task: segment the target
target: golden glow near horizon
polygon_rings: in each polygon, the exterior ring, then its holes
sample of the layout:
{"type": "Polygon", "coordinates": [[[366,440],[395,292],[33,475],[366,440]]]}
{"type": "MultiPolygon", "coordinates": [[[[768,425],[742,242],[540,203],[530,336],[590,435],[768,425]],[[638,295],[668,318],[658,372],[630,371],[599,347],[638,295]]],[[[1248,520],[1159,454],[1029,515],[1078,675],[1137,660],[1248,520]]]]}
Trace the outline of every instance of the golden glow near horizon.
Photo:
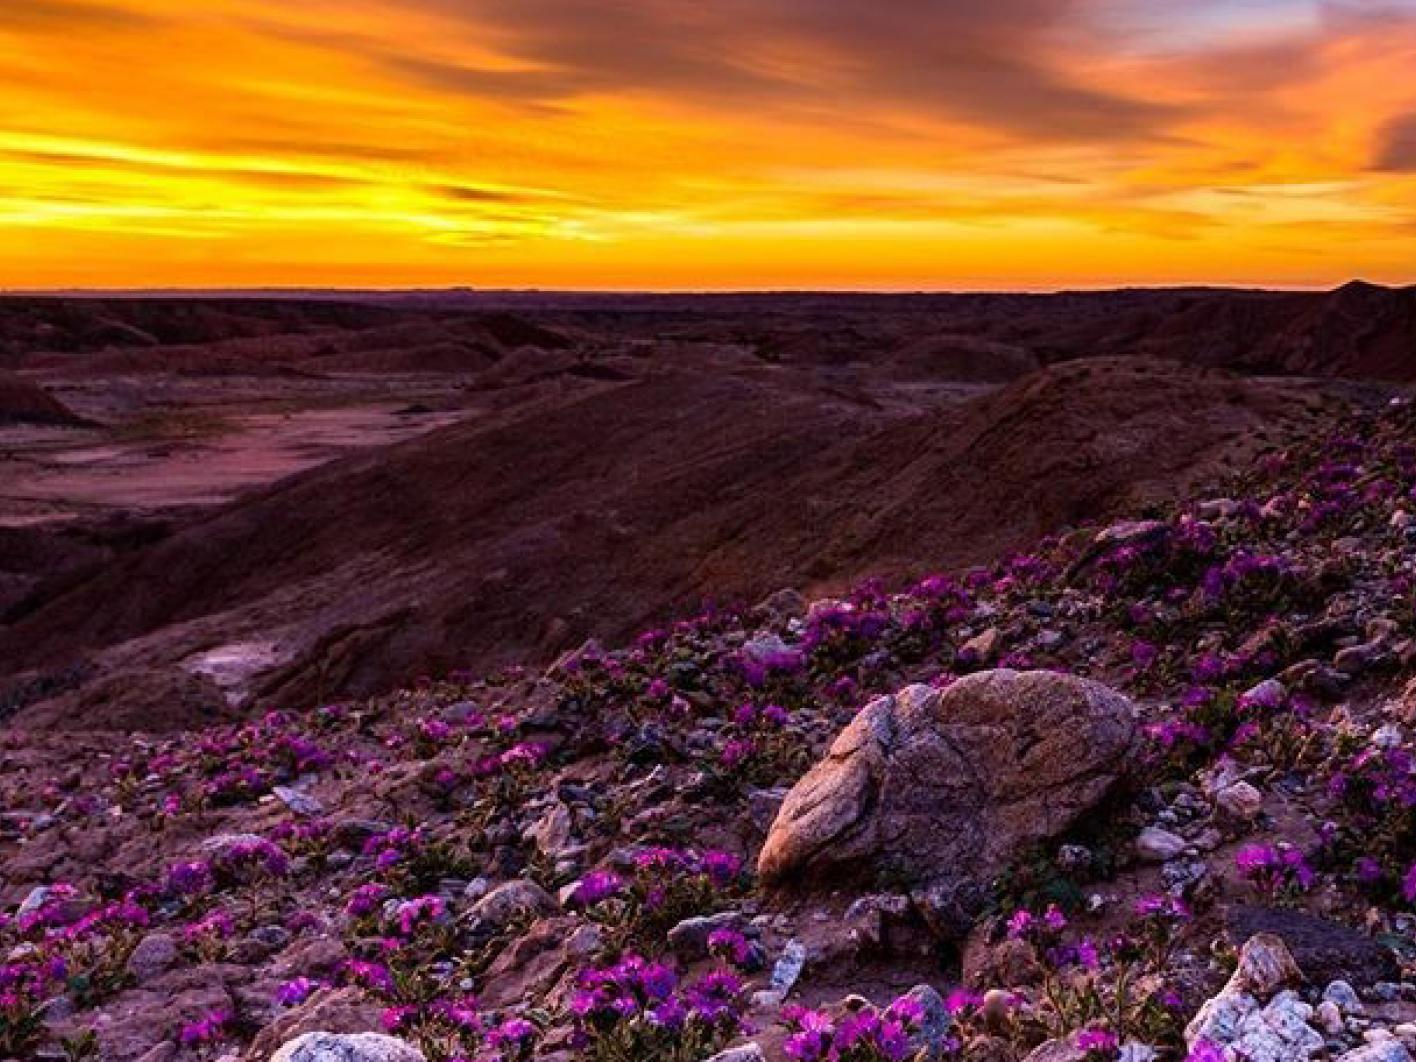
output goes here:
{"type": "Polygon", "coordinates": [[[852,287],[865,288],[1033,287],[1188,282],[1323,285],[1358,276],[1395,283],[1416,281],[1416,3],[1303,0],[695,0],[6,0],[0,3],[0,287],[517,285],[592,288],[852,287]]]}

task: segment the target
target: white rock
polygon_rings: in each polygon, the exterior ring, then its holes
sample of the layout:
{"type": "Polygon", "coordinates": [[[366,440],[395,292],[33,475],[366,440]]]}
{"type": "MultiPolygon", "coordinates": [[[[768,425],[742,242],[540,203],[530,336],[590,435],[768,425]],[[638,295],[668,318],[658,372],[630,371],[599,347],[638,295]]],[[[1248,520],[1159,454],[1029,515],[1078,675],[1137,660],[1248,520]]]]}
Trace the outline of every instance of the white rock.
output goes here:
{"type": "Polygon", "coordinates": [[[771,974],[770,983],[771,991],[779,993],[784,997],[794,987],[806,964],[807,950],[804,944],[797,940],[792,940],[786,945],[771,974]]]}
{"type": "Polygon", "coordinates": [[[221,689],[228,702],[237,707],[244,706],[251,698],[253,685],[258,677],[285,662],[289,657],[289,651],[270,641],[254,641],[229,644],[187,657],[181,663],[182,668],[192,674],[209,678],[221,689]]]}
{"type": "Polygon", "coordinates": [[[1193,1047],[1196,1042],[1203,1040],[1218,1044],[1229,1044],[1237,1039],[1245,1019],[1260,1008],[1256,998],[1241,991],[1224,990],[1204,1003],[1186,1028],[1185,1037],[1187,1044],[1193,1047]]]}
{"type": "MultiPolygon", "coordinates": [[[[1185,1030],[1186,1043],[1192,1047],[1202,1039],[1222,1046],[1234,1044],[1248,1036],[1255,1038],[1254,1051],[1269,1051],[1285,1038],[1270,1026],[1271,1019],[1282,1024],[1290,1034],[1298,1031],[1288,1027],[1296,1006],[1304,1012],[1298,1024],[1305,1024],[1312,1011],[1291,992],[1279,992],[1283,987],[1301,983],[1301,972],[1283,940],[1275,935],[1260,933],[1250,938],[1241,949],[1238,965],[1230,980],[1218,994],[1204,1003],[1185,1030]],[[1271,999],[1280,1006],[1270,1015],[1267,1007],[1260,1013],[1261,1001],[1271,999]]],[[[1249,1062],[1292,1062],[1292,1057],[1259,1058],[1256,1054],[1249,1062]]],[[[1323,1038],[1313,1030],[1307,1029],[1320,1046],[1323,1038]]],[[[1305,1037],[1299,1037],[1305,1043],[1310,1041],[1305,1037]]]]}
{"type": "Polygon", "coordinates": [[[730,1048],[712,1056],[707,1062],[765,1062],[765,1055],[762,1048],[754,1042],[737,1047],[730,1048]]]}
{"type": "Polygon", "coordinates": [[[322,1032],[311,1032],[303,1035],[283,1045],[271,1057],[270,1062],[426,1062],[424,1055],[405,1041],[377,1033],[337,1034],[322,1032]]]}
{"type": "Polygon", "coordinates": [[[18,908],[17,915],[24,915],[32,913],[43,907],[52,894],[52,889],[48,886],[38,886],[31,889],[18,908]]]}
{"type": "Polygon", "coordinates": [[[1399,725],[1392,723],[1387,723],[1375,730],[1371,735],[1369,740],[1373,746],[1384,749],[1396,748],[1402,745],[1404,741],[1403,732],[1399,725]]]}
{"type": "Polygon", "coordinates": [[[1412,1062],[1412,1055],[1396,1038],[1375,1043],[1362,1045],[1337,1057],[1336,1062],[1412,1062]]]}
{"type": "Polygon", "coordinates": [[[1240,1025],[1240,1036],[1229,1044],[1235,1055],[1249,1062],[1296,1062],[1309,1058],[1325,1049],[1324,1037],[1307,1023],[1314,1011],[1291,990],[1285,990],[1277,995],[1263,1010],[1248,1014],[1240,1025]]]}

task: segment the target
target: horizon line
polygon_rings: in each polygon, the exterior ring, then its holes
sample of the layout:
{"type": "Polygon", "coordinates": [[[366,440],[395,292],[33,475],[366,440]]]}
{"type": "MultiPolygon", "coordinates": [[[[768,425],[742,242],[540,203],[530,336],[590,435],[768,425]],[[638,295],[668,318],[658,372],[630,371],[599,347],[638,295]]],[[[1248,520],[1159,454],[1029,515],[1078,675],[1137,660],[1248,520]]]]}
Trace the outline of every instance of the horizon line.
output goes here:
{"type": "Polygon", "coordinates": [[[675,288],[477,287],[469,285],[419,286],[290,285],[234,286],[167,285],[155,286],[69,286],[0,288],[0,298],[125,297],[246,297],[454,295],[475,296],[640,296],[644,297],[723,296],[938,296],[1099,294],[1115,292],[1218,291],[1265,293],[1305,293],[1328,292],[1355,285],[1394,291],[1416,288],[1416,283],[1388,284],[1355,277],[1337,284],[1281,285],[1210,282],[1174,283],[1130,283],[1044,287],[803,287],[675,288]]]}

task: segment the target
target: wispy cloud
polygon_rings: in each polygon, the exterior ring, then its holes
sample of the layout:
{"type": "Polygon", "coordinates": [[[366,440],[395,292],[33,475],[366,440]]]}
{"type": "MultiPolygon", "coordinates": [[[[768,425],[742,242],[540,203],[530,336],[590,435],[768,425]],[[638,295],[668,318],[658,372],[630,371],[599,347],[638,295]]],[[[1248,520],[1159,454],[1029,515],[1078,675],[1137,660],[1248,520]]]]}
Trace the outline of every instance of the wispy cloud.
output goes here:
{"type": "Polygon", "coordinates": [[[47,29],[69,31],[82,27],[115,28],[140,28],[149,27],[161,21],[154,16],[119,3],[88,2],[88,0],[6,0],[0,11],[0,32],[6,31],[47,29]]]}
{"type": "Polygon", "coordinates": [[[1385,124],[1379,132],[1373,166],[1375,170],[1416,174],[1416,112],[1396,116],[1385,124]]]}

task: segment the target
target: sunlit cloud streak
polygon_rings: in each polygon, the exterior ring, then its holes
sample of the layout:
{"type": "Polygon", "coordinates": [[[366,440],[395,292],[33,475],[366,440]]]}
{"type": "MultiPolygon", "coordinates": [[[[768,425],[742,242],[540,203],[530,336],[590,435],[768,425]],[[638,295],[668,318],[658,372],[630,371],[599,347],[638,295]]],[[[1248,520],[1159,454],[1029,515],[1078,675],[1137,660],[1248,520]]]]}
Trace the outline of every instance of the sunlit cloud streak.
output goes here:
{"type": "Polygon", "coordinates": [[[305,0],[9,0],[0,13],[0,260],[15,285],[460,284],[592,287],[1030,287],[1143,282],[1332,283],[1354,275],[1409,282],[1416,185],[1416,3],[1303,0],[993,0],[713,0],[305,0]]]}

